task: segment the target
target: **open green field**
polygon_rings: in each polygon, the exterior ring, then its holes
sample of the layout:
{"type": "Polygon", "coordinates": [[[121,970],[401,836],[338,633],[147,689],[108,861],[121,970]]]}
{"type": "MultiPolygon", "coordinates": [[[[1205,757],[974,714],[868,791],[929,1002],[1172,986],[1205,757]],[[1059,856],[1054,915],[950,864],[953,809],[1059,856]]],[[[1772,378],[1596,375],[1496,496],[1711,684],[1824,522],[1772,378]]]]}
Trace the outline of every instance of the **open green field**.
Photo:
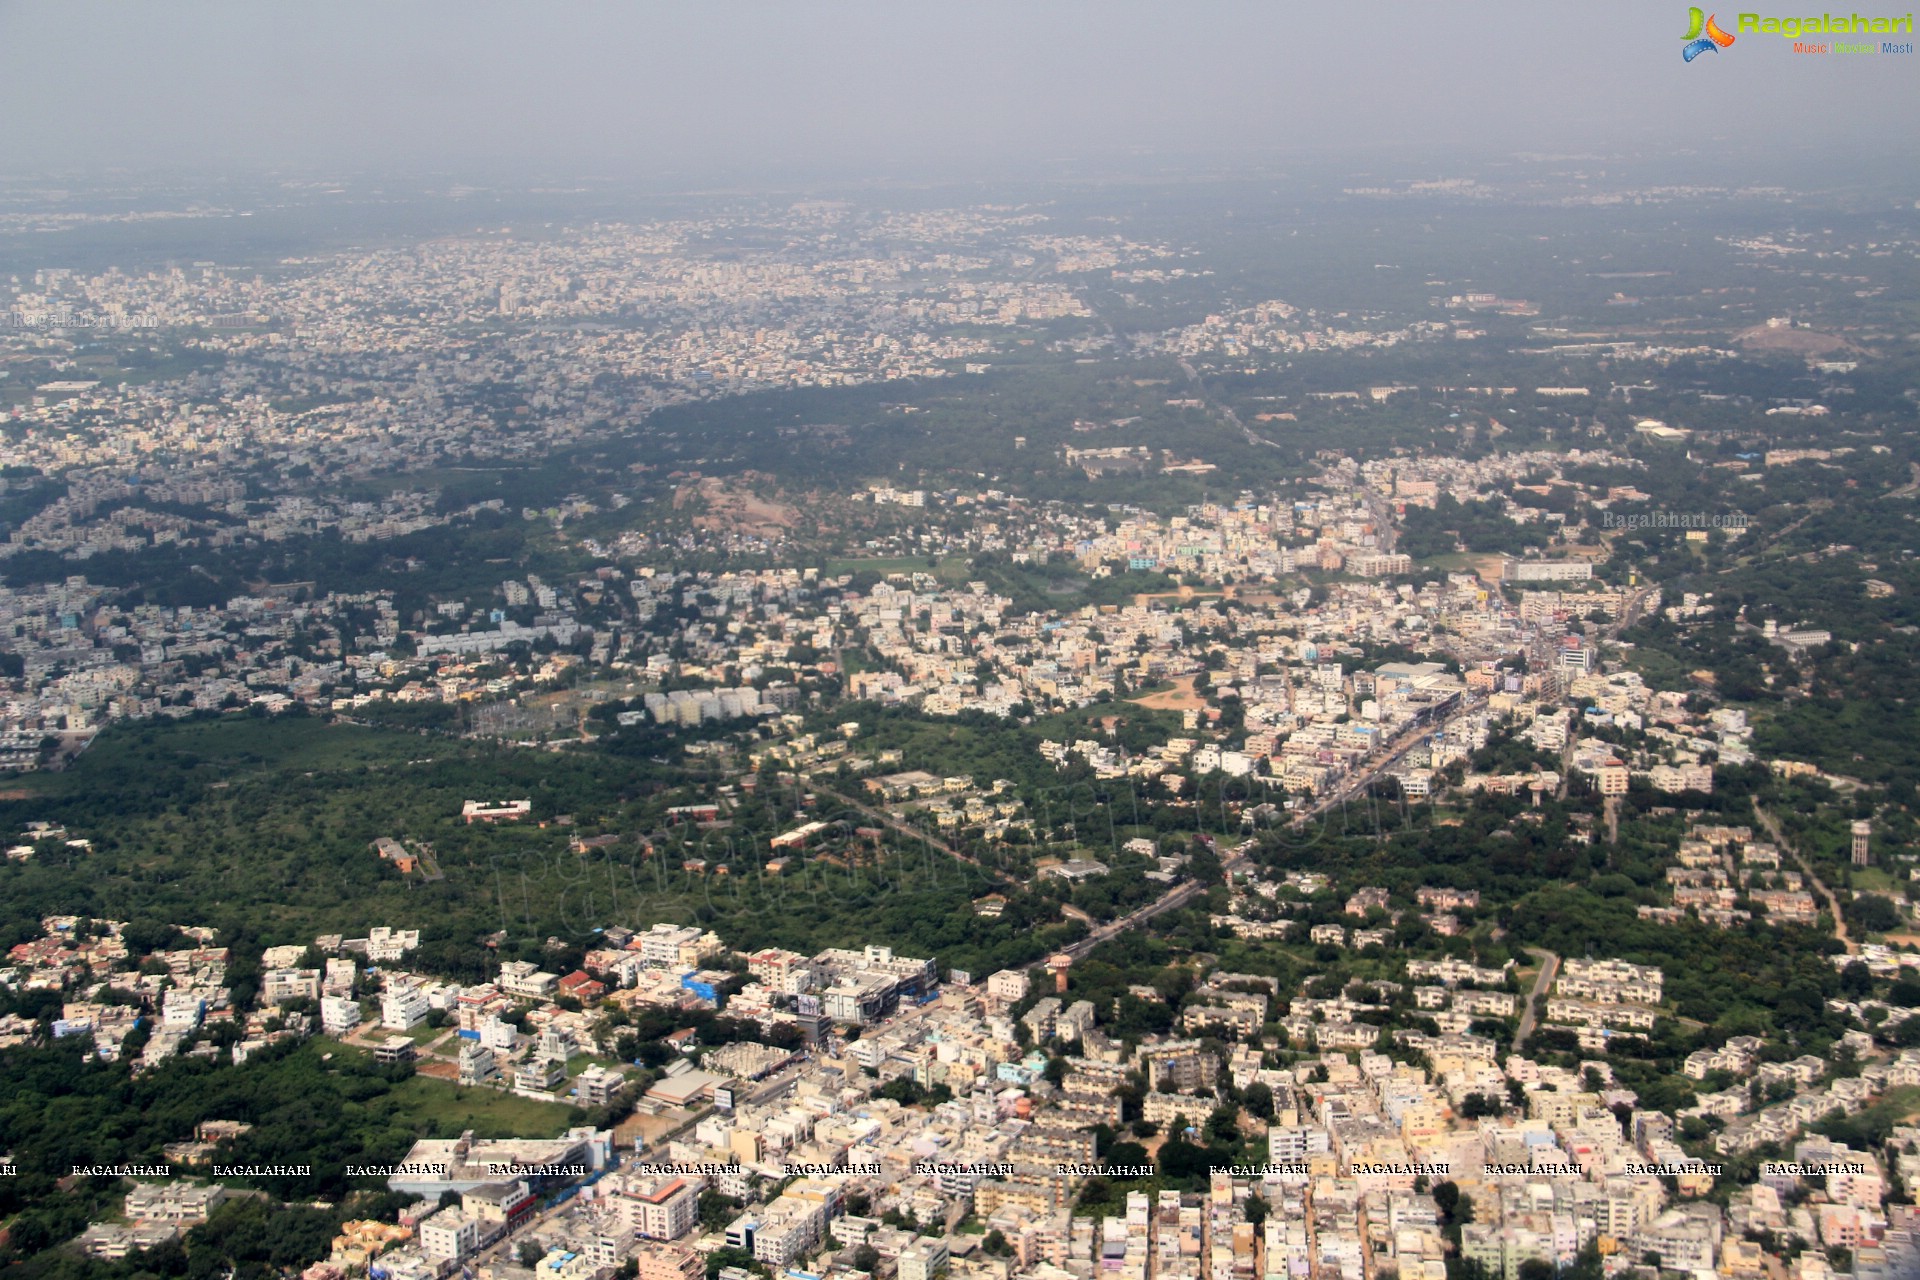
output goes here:
{"type": "Polygon", "coordinates": [[[971,571],[966,557],[941,557],[933,567],[929,567],[927,556],[898,556],[894,557],[838,558],[826,560],[821,572],[824,577],[835,577],[845,574],[874,573],[885,575],[892,574],[931,573],[941,581],[952,585],[967,582],[971,571]]]}
{"type": "Polygon", "coordinates": [[[1896,1122],[1907,1122],[1920,1113],[1920,1086],[1899,1086],[1889,1090],[1877,1101],[1868,1108],[1868,1112],[1875,1112],[1896,1122]]]}
{"type": "Polygon", "coordinates": [[[1849,867],[1850,885],[1853,889],[1858,890],[1899,895],[1901,891],[1899,884],[1888,870],[1882,867],[1849,867]]]}
{"type": "Polygon", "coordinates": [[[518,469],[505,466],[440,466],[354,477],[341,484],[340,491],[344,496],[377,501],[398,490],[417,491],[454,488],[464,492],[484,489],[490,485],[498,485],[518,469]]]}
{"type": "MultiPolygon", "coordinates": [[[[1068,610],[1085,605],[1131,605],[1137,595],[1177,592],[1179,586],[1168,574],[1146,571],[1129,571],[1098,579],[1090,577],[1075,564],[1055,562],[1047,565],[996,563],[974,564],[964,557],[943,557],[930,567],[927,557],[909,556],[829,559],[821,571],[827,577],[859,573],[890,574],[929,573],[946,586],[957,587],[972,581],[985,581],[989,590],[1013,599],[1016,608],[1035,611],[1068,610]]],[[[1217,597],[1220,591],[1195,594],[1217,597]]]]}
{"type": "Polygon", "coordinates": [[[1856,1114],[1838,1119],[1830,1118],[1814,1125],[1813,1129],[1861,1147],[1878,1146],[1895,1126],[1910,1123],[1916,1115],[1920,1115],[1920,1086],[1900,1086],[1888,1090],[1877,1100],[1856,1114]]]}
{"type": "Polygon", "coordinates": [[[562,1104],[545,1102],[490,1088],[467,1087],[431,1077],[417,1075],[395,1086],[390,1095],[402,1113],[437,1132],[456,1134],[471,1129],[479,1137],[553,1137],[566,1130],[573,1109],[562,1104]]]}
{"type": "MultiPolygon", "coordinates": [[[[417,1074],[392,1086],[385,1097],[390,1110],[407,1116],[421,1133],[451,1136],[472,1128],[478,1137],[551,1137],[566,1129],[572,1108],[564,1104],[547,1102],[493,1089],[462,1086],[444,1079],[417,1074]]],[[[328,1055],[335,1066],[365,1067],[372,1059],[368,1048],[321,1035],[310,1043],[317,1051],[328,1055]]],[[[431,1031],[432,1036],[444,1033],[442,1029],[431,1031]]]]}

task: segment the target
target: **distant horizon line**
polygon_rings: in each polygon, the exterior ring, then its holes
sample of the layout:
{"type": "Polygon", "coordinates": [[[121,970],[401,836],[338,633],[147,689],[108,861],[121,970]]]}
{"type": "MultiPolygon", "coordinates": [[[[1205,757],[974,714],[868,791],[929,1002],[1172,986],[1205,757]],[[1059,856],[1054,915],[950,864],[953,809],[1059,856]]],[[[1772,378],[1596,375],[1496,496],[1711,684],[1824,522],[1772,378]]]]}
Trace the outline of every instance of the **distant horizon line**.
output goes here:
{"type": "Polygon", "coordinates": [[[399,161],[298,161],[35,164],[0,162],[0,184],[59,182],[186,182],[225,185],[256,182],[449,182],[511,187],[563,183],[604,190],[671,187],[683,194],[745,194],[752,190],[796,190],[837,185],[975,186],[994,182],[1032,182],[1050,186],[1119,181],[1163,182],[1256,180],[1296,176],[1374,178],[1389,182],[1430,181],[1469,176],[1461,168],[1529,169],[1555,165],[1605,165],[1630,170],[1686,164],[1717,172],[1696,174],[1699,185],[1723,185],[1738,178],[1723,171],[1755,164],[1769,171],[1831,167],[1835,160],[1831,147],[1811,140],[1801,147],[1753,144],[1750,138],[1700,134],[1677,146],[1623,144],[1605,149],[1581,148],[1560,151],[1464,146],[1442,153],[1430,147],[1385,143],[1370,148],[1336,147],[1250,150],[1244,147],[1173,150],[1148,147],[1104,149],[1019,160],[967,159],[936,169],[923,162],[878,158],[832,162],[641,163],[615,167],[524,164],[514,160],[449,160],[429,165],[399,161]],[[1392,173],[1376,172],[1381,165],[1395,166],[1392,173]],[[707,189],[688,192],[686,183],[707,189]]]}

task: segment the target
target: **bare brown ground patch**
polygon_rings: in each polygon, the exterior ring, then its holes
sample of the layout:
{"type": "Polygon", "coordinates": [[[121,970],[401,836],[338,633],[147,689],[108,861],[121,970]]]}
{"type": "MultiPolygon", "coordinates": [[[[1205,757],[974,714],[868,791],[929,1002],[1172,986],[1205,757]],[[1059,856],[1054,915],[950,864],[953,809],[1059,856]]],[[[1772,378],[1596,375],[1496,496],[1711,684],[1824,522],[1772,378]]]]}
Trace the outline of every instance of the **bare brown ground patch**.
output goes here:
{"type": "Polygon", "coordinates": [[[694,527],[706,530],[761,534],[784,532],[798,524],[799,512],[793,506],[756,494],[749,486],[757,482],[771,479],[746,472],[733,483],[714,476],[679,486],[674,495],[673,505],[678,510],[697,500],[704,510],[693,518],[694,527]]]}
{"type": "Polygon", "coordinates": [[[1851,349],[1851,343],[1835,335],[1802,329],[1774,329],[1763,325],[1745,330],[1735,335],[1734,342],[1746,348],[1810,356],[1827,354],[1851,349]]]}
{"type": "Polygon", "coordinates": [[[1207,701],[1194,690],[1194,676],[1184,676],[1174,679],[1174,688],[1128,700],[1140,706],[1153,709],[1186,710],[1203,708],[1207,701]]]}

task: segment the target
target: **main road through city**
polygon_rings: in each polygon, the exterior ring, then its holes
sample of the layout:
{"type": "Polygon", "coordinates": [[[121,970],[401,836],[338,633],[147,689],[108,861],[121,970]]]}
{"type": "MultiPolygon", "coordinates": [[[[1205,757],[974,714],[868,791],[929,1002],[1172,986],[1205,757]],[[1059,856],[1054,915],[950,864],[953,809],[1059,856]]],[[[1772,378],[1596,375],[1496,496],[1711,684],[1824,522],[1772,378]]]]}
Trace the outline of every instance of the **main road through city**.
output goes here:
{"type": "MultiPolygon", "coordinates": [[[[1379,774],[1399,762],[1410,750],[1445,728],[1424,723],[1405,729],[1380,755],[1363,765],[1308,807],[1295,813],[1290,824],[1299,829],[1334,807],[1363,792],[1379,774]]],[[[1181,908],[1206,892],[1208,886],[1193,880],[1177,886],[1145,906],[1091,931],[1086,937],[1062,949],[1062,953],[1077,960],[1102,943],[1164,913],[1181,908]]],[[[1249,841],[1234,847],[1222,861],[1223,873],[1229,877],[1244,867],[1255,842],[1249,841]]],[[[1476,710],[1483,699],[1474,697],[1465,700],[1448,718],[1447,724],[1476,710]]]]}

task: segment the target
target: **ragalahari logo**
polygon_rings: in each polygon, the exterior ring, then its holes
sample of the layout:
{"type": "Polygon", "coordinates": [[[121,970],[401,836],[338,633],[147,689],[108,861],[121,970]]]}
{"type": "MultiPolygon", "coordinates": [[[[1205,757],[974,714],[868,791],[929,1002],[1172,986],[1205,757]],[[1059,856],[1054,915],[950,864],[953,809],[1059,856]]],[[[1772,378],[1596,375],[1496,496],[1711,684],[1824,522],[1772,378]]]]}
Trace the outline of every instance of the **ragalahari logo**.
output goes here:
{"type": "Polygon", "coordinates": [[[1733,44],[1735,37],[1718,26],[1713,15],[1706,15],[1699,7],[1690,7],[1689,11],[1688,28],[1683,39],[1687,41],[1683,49],[1683,59],[1689,63],[1704,52],[1716,52],[1733,44]]]}

